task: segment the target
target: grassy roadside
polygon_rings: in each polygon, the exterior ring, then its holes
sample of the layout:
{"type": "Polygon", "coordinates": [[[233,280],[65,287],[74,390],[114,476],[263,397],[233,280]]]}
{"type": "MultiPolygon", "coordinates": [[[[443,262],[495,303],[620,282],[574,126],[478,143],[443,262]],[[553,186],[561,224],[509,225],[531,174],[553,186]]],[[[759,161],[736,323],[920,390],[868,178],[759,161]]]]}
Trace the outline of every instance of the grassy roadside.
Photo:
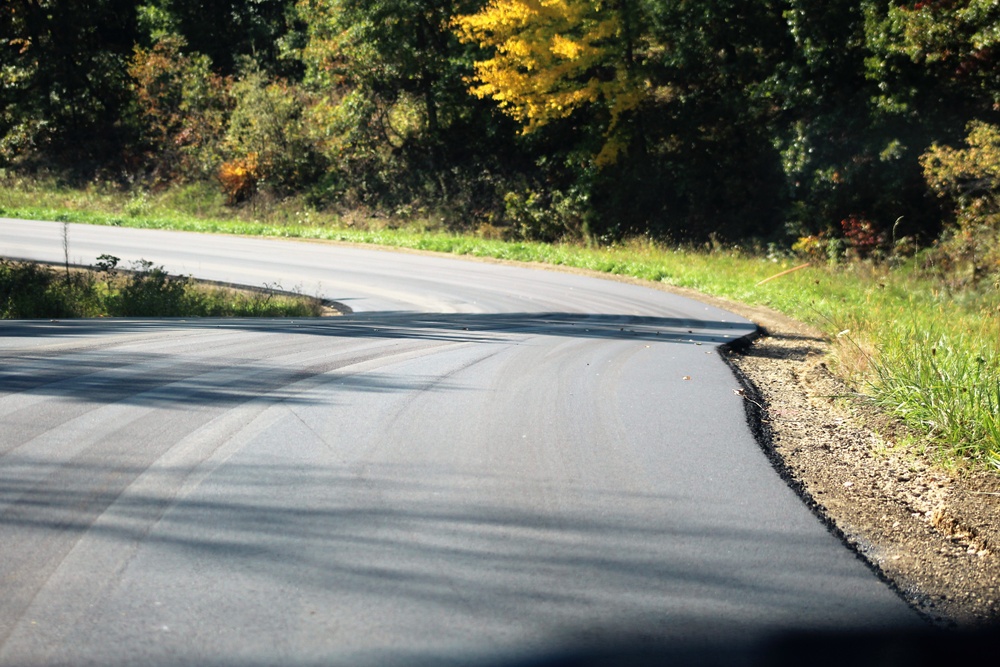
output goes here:
{"type": "Polygon", "coordinates": [[[641,240],[609,247],[505,241],[450,233],[425,220],[409,224],[347,219],[311,212],[295,202],[269,206],[246,219],[225,208],[216,193],[196,185],[159,194],[123,193],[95,185],[79,188],[62,187],[0,178],[0,216],[218,233],[334,240],[568,266],[671,284],[751,304],[768,306],[820,329],[837,342],[836,369],[845,379],[895,415],[927,434],[927,443],[948,463],[967,461],[973,465],[1000,468],[1000,295],[997,286],[961,291],[917,268],[915,262],[894,266],[855,262],[832,265],[819,263],[764,283],[760,282],[800,263],[799,259],[781,254],[748,253],[735,248],[695,249],[671,248],[641,240]]]}
{"type": "Polygon", "coordinates": [[[316,298],[278,294],[267,291],[238,290],[200,283],[185,277],[171,276],[145,260],[125,272],[117,268],[117,258],[105,255],[99,258],[99,268],[65,270],[33,263],[0,260],[0,319],[92,318],[109,317],[306,317],[322,315],[322,303],[316,298]]]}

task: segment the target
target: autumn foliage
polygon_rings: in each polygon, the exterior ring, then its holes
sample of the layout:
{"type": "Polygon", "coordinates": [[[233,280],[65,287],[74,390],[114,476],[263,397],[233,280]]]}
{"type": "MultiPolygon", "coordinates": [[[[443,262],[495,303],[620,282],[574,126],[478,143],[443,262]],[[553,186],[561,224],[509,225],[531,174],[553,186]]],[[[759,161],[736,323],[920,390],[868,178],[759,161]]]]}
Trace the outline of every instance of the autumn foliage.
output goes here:
{"type": "Polygon", "coordinates": [[[213,72],[207,58],[201,54],[184,54],[185,40],[178,36],[165,36],[149,48],[137,47],[127,70],[134,83],[135,99],[141,113],[143,138],[149,150],[156,180],[192,179],[206,176],[215,169],[220,157],[217,149],[226,130],[231,102],[230,91],[232,81],[213,72]]]}
{"type": "Polygon", "coordinates": [[[219,167],[218,178],[227,197],[227,201],[232,205],[249,198],[256,190],[260,175],[257,153],[251,153],[244,157],[226,161],[219,167]]]}
{"type": "Polygon", "coordinates": [[[597,158],[599,165],[614,162],[623,146],[617,133],[619,118],[641,104],[648,87],[636,76],[623,41],[626,37],[622,14],[614,3],[579,0],[493,0],[477,13],[458,17],[453,22],[462,41],[478,44],[492,56],[475,62],[475,77],[470,92],[480,98],[490,98],[521,124],[525,132],[532,132],[554,120],[567,117],[583,107],[601,104],[607,108],[606,135],[608,139],[597,158]]]}

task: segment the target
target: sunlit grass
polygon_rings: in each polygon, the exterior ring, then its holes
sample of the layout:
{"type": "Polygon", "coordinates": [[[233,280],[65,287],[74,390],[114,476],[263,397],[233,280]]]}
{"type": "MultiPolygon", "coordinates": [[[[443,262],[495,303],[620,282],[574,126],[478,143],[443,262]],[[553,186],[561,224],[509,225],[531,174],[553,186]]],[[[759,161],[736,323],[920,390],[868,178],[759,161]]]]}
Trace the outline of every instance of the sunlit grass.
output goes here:
{"type": "Polygon", "coordinates": [[[280,203],[258,212],[245,209],[237,215],[210,186],[189,186],[158,194],[124,193],[95,185],[81,190],[28,181],[16,183],[0,179],[0,212],[1,216],[204,232],[342,241],[572,267],[660,282],[756,305],[765,305],[818,328],[835,343],[836,357],[832,364],[849,383],[910,425],[922,430],[944,458],[1000,468],[1000,299],[998,286],[957,292],[906,265],[893,268],[858,262],[833,266],[821,263],[761,284],[763,280],[800,263],[798,258],[734,250],[671,248],[640,239],[611,247],[502,241],[440,230],[422,220],[409,225],[396,221],[344,220],[333,214],[310,211],[297,201],[280,203]]]}
{"type": "Polygon", "coordinates": [[[292,294],[277,294],[267,290],[239,290],[202,283],[183,277],[168,276],[159,268],[146,266],[137,271],[64,270],[32,263],[0,260],[0,319],[96,318],[111,317],[309,317],[322,315],[323,303],[315,298],[292,294]]]}
{"type": "Polygon", "coordinates": [[[971,332],[955,332],[950,335],[939,331],[929,331],[914,323],[894,326],[895,337],[884,344],[873,363],[875,395],[878,402],[913,425],[924,427],[942,443],[946,443],[947,452],[958,458],[984,458],[995,466],[1000,466],[1000,445],[998,416],[1000,412],[1000,378],[996,349],[985,349],[980,337],[971,332]]]}

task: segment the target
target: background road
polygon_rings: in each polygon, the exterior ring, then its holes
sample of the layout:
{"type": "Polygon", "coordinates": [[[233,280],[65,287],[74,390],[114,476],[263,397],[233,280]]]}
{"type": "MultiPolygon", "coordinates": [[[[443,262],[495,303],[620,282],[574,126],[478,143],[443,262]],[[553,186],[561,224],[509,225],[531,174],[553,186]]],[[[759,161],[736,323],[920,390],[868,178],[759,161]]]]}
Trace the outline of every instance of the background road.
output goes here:
{"type": "MultiPolygon", "coordinates": [[[[0,664],[412,664],[481,658],[489,661],[611,641],[675,643],[695,641],[738,642],[775,629],[882,627],[917,622],[916,616],[816,519],[773,471],[747,428],[737,383],[716,347],[754,328],[733,314],[656,290],[569,274],[453,259],[327,245],[73,225],[69,228],[70,261],[89,265],[102,253],[162,264],[171,272],[252,285],[278,284],[348,304],[355,314],[319,320],[125,320],[0,322],[0,664]]],[[[0,220],[0,255],[62,262],[62,224],[0,220]]]]}

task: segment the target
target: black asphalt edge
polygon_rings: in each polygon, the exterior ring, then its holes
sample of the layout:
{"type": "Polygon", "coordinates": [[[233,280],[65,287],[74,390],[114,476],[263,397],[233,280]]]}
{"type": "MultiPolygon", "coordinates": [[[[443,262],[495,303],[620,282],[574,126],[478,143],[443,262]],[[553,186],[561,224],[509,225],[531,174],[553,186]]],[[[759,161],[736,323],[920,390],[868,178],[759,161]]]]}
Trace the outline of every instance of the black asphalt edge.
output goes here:
{"type": "MultiPolygon", "coordinates": [[[[353,314],[353,310],[345,304],[332,300],[309,296],[300,292],[264,286],[254,286],[224,281],[206,280],[189,275],[183,276],[167,273],[170,278],[185,278],[200,284],[265,294],[316,299],[325,307],[332,309],[343,315],[353,314]]],[[[30,263],[47,266],[56,269],[68,267],[72,269],[100,271],[92,265],[79,264],[73,263],[51,262],[7,256],[1,258],[8,261],[30,263]]],[[[116,273],[135,274],[134,270],[123,268],[115,268],[116,273]]]]}
{"type": "Polygon", "coordinates": [[[774,446],[774,434],[767,402],[763,394],[753,382],[731,359],[732,355],[745,353],[755,341],[769,335],[767,329],[758,325],[756,331],[719,347],[720,356],[734,374],[742,389],[746,419],[755,440],[779,476],[802,501],[812,514],[881,581],[886,585],[924,621],[930,626],[940,628],[934,617],[921,610],[921,601],[926,599],[926,594],[916,588],[905,586],[888,575],[870,555],[875,547],[858,536],[852,536],[842,530],[827,513],[824,506],[816,500],[801,481],[797,479],[790,468],[774,446]]]}

